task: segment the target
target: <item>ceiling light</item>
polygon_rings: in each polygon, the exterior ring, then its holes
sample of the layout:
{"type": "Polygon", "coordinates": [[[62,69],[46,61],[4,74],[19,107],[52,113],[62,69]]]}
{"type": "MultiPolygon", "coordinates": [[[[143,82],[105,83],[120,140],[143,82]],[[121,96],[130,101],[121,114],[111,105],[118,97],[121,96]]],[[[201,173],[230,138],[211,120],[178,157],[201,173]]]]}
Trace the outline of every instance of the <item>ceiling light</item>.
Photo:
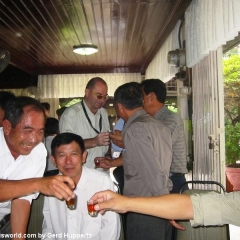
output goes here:
{"type": "Polygon", "coordinates": [[[81,44],[83,45],[73,46],[73,52],[78,54],[85,55],[90,55],[95,53],[98,52],[98,47],[94,45],[88,44],[81,44]]]}
{"type": "Polygon", "coordinates": [[[21,32],[17,32],[15,33],[16,37],[22,37],[22,33],[21,32]]]}

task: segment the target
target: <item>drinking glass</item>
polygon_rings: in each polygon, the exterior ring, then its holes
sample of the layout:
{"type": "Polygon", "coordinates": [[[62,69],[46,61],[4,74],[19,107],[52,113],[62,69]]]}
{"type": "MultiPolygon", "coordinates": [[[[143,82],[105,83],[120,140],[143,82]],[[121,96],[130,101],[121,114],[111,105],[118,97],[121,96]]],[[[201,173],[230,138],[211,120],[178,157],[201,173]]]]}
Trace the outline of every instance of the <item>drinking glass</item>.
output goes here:
{"type": "Polygon", "coordinates": [[[95,202],[91,200],[92,201],[87,201],[87,206],[89,215],[93,217],[96,217],[97,216],[97,212],[94,208],[94,206],[98,203],[96,202],[95,202]]]}
{"type": "Polygon", "coordinates": [[[95,169],[99,167],[100,167],[100,160],[98,159],[94,159],[95,165],[95,169]]]}
{"type": "Polygon", "coordinates": [[[66,199],[66,204],[69,210],[75,210],[76,209],[77,201],[77,196],[75,193],[75,197],[74,197],[67,201],[66,199]]]}

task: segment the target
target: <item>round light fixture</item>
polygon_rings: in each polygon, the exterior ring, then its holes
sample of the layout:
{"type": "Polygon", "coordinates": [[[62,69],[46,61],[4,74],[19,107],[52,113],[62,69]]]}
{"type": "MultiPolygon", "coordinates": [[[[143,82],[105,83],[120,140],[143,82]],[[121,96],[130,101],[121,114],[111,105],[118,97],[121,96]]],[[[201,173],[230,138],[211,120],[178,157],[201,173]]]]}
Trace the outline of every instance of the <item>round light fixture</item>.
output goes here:
{"type": "Polygon", "coordinates": [[[73,46],[73,52],[81,55],[90,55],[95,53],[98,52],[98,47],[94,45],[88,44],[81,44],[83,45],[73,46]]]}
{"type": "Polygon", "coordinates": [[[186,61],[185,54],[185,50],[183,49],[175,49],[177,50],[169,51],[168,53],[168,57],[167,55],[168,62],[169,64],[177,67],[181,67],[185,66],[186,61]]]}

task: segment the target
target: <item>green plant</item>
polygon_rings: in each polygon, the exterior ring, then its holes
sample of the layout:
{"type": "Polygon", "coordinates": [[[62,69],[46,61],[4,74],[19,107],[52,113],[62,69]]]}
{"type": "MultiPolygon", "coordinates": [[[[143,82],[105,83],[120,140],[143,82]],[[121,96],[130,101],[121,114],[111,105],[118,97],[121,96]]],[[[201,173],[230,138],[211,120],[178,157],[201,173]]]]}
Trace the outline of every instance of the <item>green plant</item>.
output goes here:
{"type": "Polygon", "coordinates": [[[225,57],[223,61],[223,65],[224,85],[224,101],[225,117],[227,121],[226,123],[228,123],[234,125],[238,122],[240,121],[240,107],[239,103],[240,99],[240,55],[232,55],[237,52],[238,48],[234,48],[228,55],[228,57],[225,57]]]}
{"type": "Polygon", "coordinates": [[[174,106],[170,105],[166,107],[168,108],[168,109],[175,113],[177,113],[178,109],[174,106]]]}
{"type": "Polygon", "coordinates": [[[225,141],[226,159],[226,164],[231,164],[236,163],[240,156],[240,145],[239,147],[240,141],[240,123],[238,122],[234,125],[226,125],[225,128],[225,141]]]}
{"type": "Polygon", "coordinates": [[[239,105],[240,97],[240,50],[239,46],[237,46],[224,54],[223,64],[224,86],[224,98],[225,120],[225,137],[226,159],[226,164],[234,164],[238,159],[239,161],[240,153],[240,104],[239,105]]]}

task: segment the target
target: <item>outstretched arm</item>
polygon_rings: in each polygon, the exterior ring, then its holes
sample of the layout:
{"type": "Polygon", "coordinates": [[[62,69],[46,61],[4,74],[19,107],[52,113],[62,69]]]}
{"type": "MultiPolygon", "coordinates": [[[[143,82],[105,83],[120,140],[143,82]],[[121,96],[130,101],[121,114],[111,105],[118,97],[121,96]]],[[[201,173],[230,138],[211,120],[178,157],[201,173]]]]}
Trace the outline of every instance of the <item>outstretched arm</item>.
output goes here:
{"type": "Polygon", "coordinates": [[[99,203],[95,205],[95,209],[103,213],[106,209],[114,211],[120,213],[124,213],[129,211],[134,212],[150,215],[167,219],[193,219],[193,209],[191,201],[189,196],[182,194],[170,194],[161,196],[153,197],[135,197],[133,198],[120,195],[108,190],[109,191],[104,191],[96,193],[91,199],[96,201],[96,199],[99,203]]]}
{"type": "Polygon", "coordinates": [[[73,181],[70,177],[66,176],[62,176],[58,175],[59,176],[46,177],[40,178],[36,178],[20,180],[0,180],[0,186],[1,184],[0,193],[0,202],[2,202],[21,197],[30,194],[37,192],[41,192],[45,195],[49,195],[54,196],[60,199],[67,199],[74,195],[73,194],[72,190],[63,182],[68,182],[68,184],[73,190],[75,187],[75,185],[73,181]]]}

